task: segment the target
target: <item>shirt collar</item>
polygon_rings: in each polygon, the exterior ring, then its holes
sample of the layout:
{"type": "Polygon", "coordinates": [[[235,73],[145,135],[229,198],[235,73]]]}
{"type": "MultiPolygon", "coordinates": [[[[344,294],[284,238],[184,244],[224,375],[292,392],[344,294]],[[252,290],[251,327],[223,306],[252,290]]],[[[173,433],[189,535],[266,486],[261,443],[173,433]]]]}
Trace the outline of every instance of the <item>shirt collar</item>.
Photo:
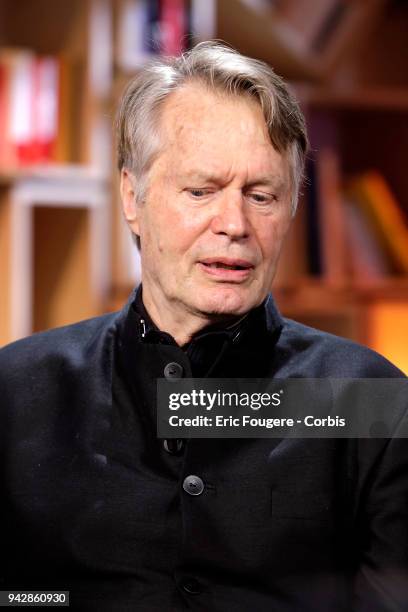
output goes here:
{"type": "MultiPolygon", "coordinates": [[[[222,334],[235,344],[248,340],[248,336],[267,336],[279,334],[282,328],[283,320],[275,304],[271,294],[269,294],[262,304],[252,310],[235,322],[224,327],[217,326],[205,328],[194,337],[184,348],[200,340],[214,338],[222,334]]],[[[139,341],[158,344],[176,344],[174,338],[166,332],[159,329],[152,320],[144,305],[142,297],[142,284],[131,295],[130,311],[135,314],[138,325],[139,341]]],[[[133,314],[133,321],[136,321],[133,314]]]]}
{"type": "MultiPolygon", "coordinates": [[[[140,359],[142,352],[156,350],[157,359],[160,353],[169,354],[169,350],[182,351],[191,366],[192,376],[196,378],[209,377],[220,367],[227,354],[231,357],[230,348],[237,359],[249,360],[249,364],[245,371],[261,371],[262,367],[257,366],[258,361],[263,361],[264,350],[268,353],[278,340],[283,326],[283,321],[270,294],[263,302],[234,324],[223,328],[205,328],[184,347],[179,347],[171,335],[158,329],[147,312],[142,299],[142,289],[140,285],[131,295],[124,310],[118,330],[118,346],[120,350],[120,360],[131,379],[135,360],[140,359]]],[[[173,357],[176,361],[176,352],[173,357]]]]}

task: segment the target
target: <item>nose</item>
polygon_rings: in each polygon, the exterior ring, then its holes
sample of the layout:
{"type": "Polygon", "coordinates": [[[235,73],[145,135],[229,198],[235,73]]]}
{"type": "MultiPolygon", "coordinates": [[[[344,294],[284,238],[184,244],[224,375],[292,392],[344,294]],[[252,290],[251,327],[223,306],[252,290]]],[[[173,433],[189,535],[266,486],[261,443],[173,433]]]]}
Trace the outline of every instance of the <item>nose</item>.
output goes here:
{"type": "Polygon", "coordinates": [[[211,221],[211,230],[216,234],[226,235],[233,240],[237,240],[247,238],[249,234],[249,222],[246,215],[244,198],[241,193],[226,193],[220,198],[217,209],[211,221]]]}

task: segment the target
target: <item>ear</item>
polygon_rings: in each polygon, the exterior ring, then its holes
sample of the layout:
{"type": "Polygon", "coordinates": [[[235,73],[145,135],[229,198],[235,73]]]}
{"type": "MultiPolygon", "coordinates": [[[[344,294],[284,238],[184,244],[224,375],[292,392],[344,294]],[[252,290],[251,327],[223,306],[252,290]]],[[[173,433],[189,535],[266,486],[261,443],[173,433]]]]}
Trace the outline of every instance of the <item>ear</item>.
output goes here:
{"type": "Polygon", "coordinates": [[[134,185],[134,178],[128,169],[122,169],[120,179],[120,189],[122,204],[124,215],[130,227],[135,234],[139,235],[139,214],[134,185]]]}

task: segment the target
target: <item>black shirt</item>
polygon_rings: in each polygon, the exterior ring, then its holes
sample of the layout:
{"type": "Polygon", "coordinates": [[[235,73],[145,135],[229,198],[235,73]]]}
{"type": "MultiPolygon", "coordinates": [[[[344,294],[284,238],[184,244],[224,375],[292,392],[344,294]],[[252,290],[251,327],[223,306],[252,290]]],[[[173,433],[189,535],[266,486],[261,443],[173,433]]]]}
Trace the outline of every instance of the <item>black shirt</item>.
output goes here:
{"type": "MultiPolygon", "coordinates": [[[[239,346],[243,349],[257,346],[260,337],[264,339],[274,335],[277,339],[282,327],[282,321],[278,312],[275,307],[270,312],[266,308],[266,303],[272,303],[272,297],[268,296],[261,305],[257,307],[234,323],[227,325],[218,324],[207,327],[193,338],[188,344],[181,347],[189,359],[191,370],[191,375],[196,378],[204,378],[212,375],[229,346],[234,345],[239,346]]],[[[131,319],[130,325],[139,330],[139,338],[141,342],[151,344],[164,344],[178,346],[171,335],[158,329],[152,320],[144,305],[142,297],[142,286],[139,286],[129,314],[131,319]]]]}

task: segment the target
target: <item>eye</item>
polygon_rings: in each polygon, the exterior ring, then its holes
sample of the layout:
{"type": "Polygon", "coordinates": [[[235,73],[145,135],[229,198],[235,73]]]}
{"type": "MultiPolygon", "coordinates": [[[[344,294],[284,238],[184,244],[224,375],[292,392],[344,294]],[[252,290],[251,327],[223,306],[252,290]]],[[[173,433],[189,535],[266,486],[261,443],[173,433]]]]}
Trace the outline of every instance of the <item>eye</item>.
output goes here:
{"type": "Polygon", "coordinates": [[[187,188],[185,191],[195,199],[201,199],[207,196],[211,193],[209,189],[199,188],[187,188]]]}
{"type": "Polygon", "coordinates": [[[263,205],[270,204],[275,201],[277,200],[276,196],[272,194],[267,193],[255,192],[251,192],[246,195],[251,199],[251,200],[257,204],[263,205]]]}

